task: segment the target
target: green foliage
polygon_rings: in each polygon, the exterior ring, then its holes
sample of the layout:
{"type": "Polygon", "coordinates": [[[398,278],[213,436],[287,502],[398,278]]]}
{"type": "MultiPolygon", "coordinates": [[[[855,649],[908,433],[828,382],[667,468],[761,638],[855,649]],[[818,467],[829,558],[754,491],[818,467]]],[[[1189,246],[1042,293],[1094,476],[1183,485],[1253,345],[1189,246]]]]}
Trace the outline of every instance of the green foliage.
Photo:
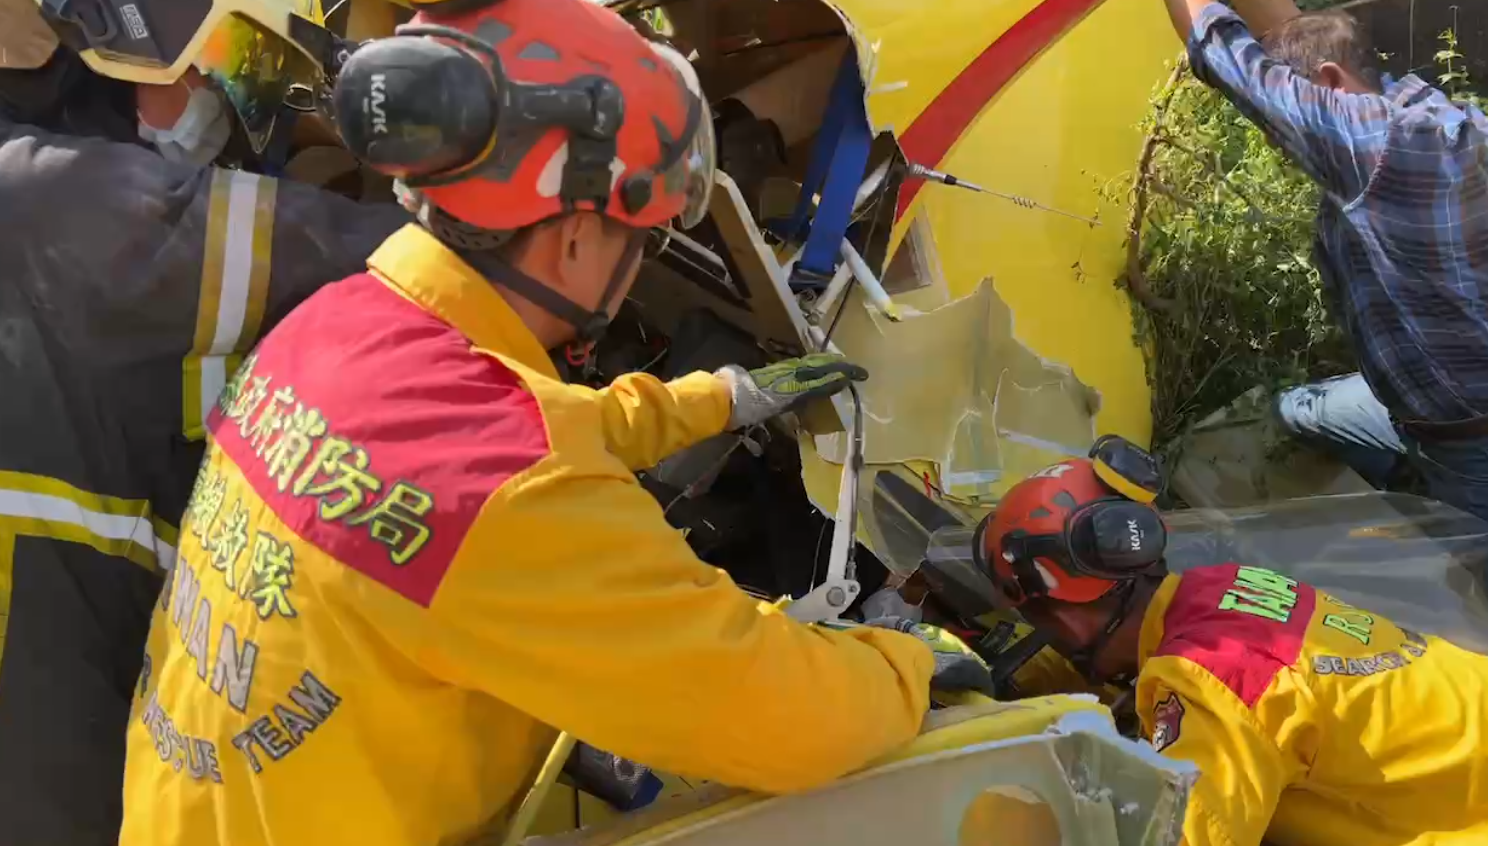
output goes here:
{"type": "Polygon", "coordinates": [[[1454,29],[1449,29],[1437,36],[1443,47],[1435,55],[1435,62],[1441,70],[1438,76],[1438,84],[1453,100],[1470,103],[1480,108],[1484,107],[1485,101],[1473,88],[1473,84],[1468,72],[1466,59],[1460,51],[1458,38],[1454,29]]]}
{"type": "Polygon", "coordinates": [[[1318,190],[1220,95],[1185,73],[1172,93],[1160,126],[1147,127],[1159,140],[1145,188],[1148,204],[1142,234],[1142,264],[1150,293],[1170,303],[1164,310],[1137,309],[1139,339],[1149,351],[1149,377],[1153,387],[1155,443],[1162,443],[1257,384],[1276,386],[1350,370],[1353,362],[1346,343],[1327,312],[1322,283],[1310,257],[1318,190]]]}
{"type": "Polygon", "coordinates": [[[641,11],[641,18],[657,35],[668,36],[674,34],[673,28],[664,8],[659,6],[641,11]]]}

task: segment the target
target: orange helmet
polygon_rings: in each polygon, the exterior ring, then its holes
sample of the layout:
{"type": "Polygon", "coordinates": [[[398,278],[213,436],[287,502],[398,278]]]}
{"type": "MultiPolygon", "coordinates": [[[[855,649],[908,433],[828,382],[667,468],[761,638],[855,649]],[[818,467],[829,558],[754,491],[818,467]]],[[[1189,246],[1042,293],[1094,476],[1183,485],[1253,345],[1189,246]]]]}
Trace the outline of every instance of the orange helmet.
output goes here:
{"type": "Polygon", "coordinates": [[[993,513],[979,525],[973,551],[981,568],[989,575],[1004,599],[1016,607],[1033,598],[1046,598],[1073,603],[1089,603],[1101,598],[1121,584],[1158,570],[1166,544],[1166,529],[1157,512],[1150,504],[1161,484],[1156,463],[1148,453],[1123,439],[1108,435],[1096,443],[1089,458],[1064,461],[1038,471],[1009,490],[993,513]]]}
{"type": "Polygon", "coordinates": [[[474,231],[509,233],[572,210],[591,210],[639,230],[661,225],[677,217],[685,228],[701,220],[711,192],[715,156],[711,114],[690,63],[670,47],[648,41],[616,14],[589,0],[468,0],[425,4],[410,24],[398,28],[395,36],[361,45],[342,66],[332,100],[338,125],[348,149],[373,168],[400,180],[417,206],[426,204],[474,231]]]}

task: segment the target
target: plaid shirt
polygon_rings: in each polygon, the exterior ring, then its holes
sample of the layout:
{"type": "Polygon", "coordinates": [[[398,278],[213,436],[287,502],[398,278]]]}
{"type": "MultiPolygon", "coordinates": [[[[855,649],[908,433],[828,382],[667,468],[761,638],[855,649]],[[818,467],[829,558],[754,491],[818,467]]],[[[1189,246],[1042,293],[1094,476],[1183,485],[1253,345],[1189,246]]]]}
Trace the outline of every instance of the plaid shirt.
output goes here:
{"type": "Polygon", "coordinates": [[[1321,275],[1352,338],[1364,373],[1377,396],[1398,420],[1453,422],[1488,413],[1488,150],[1488,118],[1478,109],[1455,103],[1414,75],[1387,84],[1383,94],[1350,94],[1313,84],[1269,57],[1232,10],[1215,2],[1201,11],[1188,44],[1192,65],[1198,78],[1221,91],[1323,188],[1316,243],[1321,275]]]}

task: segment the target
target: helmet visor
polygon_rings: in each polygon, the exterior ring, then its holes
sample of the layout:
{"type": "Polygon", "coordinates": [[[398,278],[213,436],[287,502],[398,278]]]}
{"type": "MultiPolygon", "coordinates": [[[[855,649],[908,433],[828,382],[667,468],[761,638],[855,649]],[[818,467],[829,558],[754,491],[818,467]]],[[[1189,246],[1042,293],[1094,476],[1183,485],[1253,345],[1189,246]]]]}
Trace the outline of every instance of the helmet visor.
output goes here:
{"type": "MultiPolygon", "coordinates": [[[[238,114],[255,152],[262,152],[267,145],[292,84],[313,84],[316,73],[312,62],[298,49],[284,38],[246,17],[231,13],[224,17],[209,34],[196,60],[197,68],[222,89],[238,114]]],[[[319,3],[314,0],[303,0],[299,4],[306,17],[316,21],[319,3]]]]}
{"type": "Polygon", "coordinates": [[[654,51],[674,68],[683,79],[694,100],[688,107],[699,110],[692,134],[681,156],[669,166],[663,176],[667,193],[681,191],[685,197],[685,204],[679,216],[680,227],[685,230],[696,226],[706,217],[713,189],[716,166],[716,151],[712,114],[695,70],[687,59],[670,46],[650,41],[654,51]]]}

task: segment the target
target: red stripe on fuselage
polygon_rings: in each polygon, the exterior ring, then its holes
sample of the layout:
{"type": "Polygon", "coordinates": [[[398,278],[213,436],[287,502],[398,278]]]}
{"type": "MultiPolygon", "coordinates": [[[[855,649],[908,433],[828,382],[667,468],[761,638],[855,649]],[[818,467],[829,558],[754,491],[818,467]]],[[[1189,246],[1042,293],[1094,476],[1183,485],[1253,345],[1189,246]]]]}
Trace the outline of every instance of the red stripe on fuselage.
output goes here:
{"type": "MultiPolygon", "coordinates": [[[[988,47],[949,84],[910,125],[900,137],[900,145],[909,161],[933,168],[937,167],[983,109],[1026,67],[1042,52],[1104,0],[1045,0],[1016,23],[988,47]]],[[[896,219],[902,216],[924,183],[920,180],[908,180],[899,191],[896,219]]]]}

